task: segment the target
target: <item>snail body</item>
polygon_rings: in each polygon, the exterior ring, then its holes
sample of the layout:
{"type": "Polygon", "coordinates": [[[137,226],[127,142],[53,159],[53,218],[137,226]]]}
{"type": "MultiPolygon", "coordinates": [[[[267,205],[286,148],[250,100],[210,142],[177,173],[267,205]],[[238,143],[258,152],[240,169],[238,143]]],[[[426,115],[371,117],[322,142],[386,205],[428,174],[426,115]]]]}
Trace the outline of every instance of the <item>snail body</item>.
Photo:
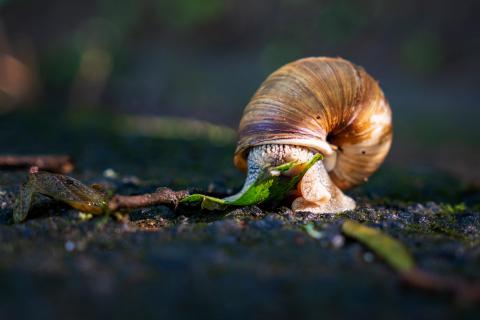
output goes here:
{"type": "Polygon", "coordinates": [[[233,162],[240,169],[248,172],[244,188],[252,183],[262,168],[291,161],[307,162],[316,153],[321,153],[324,157],[324,162],[319,162],[309,169],[298,185],[295,199],[291,205],[294,211],[339,212],[356,208],[354,200],[344,195],[342,191],[364,182],[383,162],[390,148],[392,140],[392,117],[390,107],[377,82],[361,68],[342,58],[313,57],[297,60],[282,67],[270,75],[262,84],[246,107],[239,125],[239,138],[233,162]]]}

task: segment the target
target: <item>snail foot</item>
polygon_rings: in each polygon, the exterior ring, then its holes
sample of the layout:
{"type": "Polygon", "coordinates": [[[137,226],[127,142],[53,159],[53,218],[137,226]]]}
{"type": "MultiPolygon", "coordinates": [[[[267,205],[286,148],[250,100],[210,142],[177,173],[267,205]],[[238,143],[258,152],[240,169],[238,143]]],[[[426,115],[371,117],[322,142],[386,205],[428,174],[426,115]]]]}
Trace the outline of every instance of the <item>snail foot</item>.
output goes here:
{"type": "Polygon", "coordinates": [[[355,209],[356,204],[354,200],[346,195],[332,182],[324,165],[322,162],[318,162],[308,170],[297,186],[297,194],[301,196],[295,199],[292,204],[292,209],[295,211],[308,211],[316,213],[337,213],[355,209]]]}
{"type": "Polygon", "coordinates": [[[326,202],[313,202],[309,201],[302,197],[298,197],[293,201],[291,206],[293,211],[298,212],[304,212],[306,211],[314,213],[338,213],[350,210],[354,210],[356,206],[355,201],[351,198],[347,196],[343,195],[340,199],[331,200],[326,202]]]}

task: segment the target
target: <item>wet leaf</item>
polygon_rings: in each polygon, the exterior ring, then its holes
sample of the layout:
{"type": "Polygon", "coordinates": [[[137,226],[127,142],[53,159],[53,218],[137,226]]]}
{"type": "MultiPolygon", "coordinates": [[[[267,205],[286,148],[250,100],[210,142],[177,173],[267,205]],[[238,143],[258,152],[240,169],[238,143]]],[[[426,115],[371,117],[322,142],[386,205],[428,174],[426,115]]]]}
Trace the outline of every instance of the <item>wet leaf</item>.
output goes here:
{"type": "Polygon", "coordinates": [[[29,175],[29,180],[21,189],[13,215],[14,222],[18,223],[25,220],[32,205],[36,194],[41,194],[65,203],[76,209],[87,213],[96,214],[106,213],[107,200],[105,195],[93,188],[87,186],[77,180],[67,176],[59,174],[54,174],[40,171],[29,175]]]}
{"type": "Polygon", "coordinates": [[[24,221],[26,218],[34,200],[35,195],[28,182],[20,188],[19,196],[16,201],[13,212],[13,219],[14,223],[18,223],[24,221]]]}
{"type": "Polygon", "coordinates": [[[195,194],[188,196],[180,201],[182,203],[200,204],[202,208],[210,210],[221,210],[228,206],[245,206],[257,204],[269,200],[278,200],[283,198],[287,192],[294,188],[309,168],[322,158],[321,154],[317,154],[307,163],[291,162],[274,167],[266,168],[256,181],[247,188],[242,190],[238,194],[222,199],[200,194],[195,194]],[[296,167],[302,168],[298,174],[292,177],[288,177],[281,174],[292,169],[296,167]]]}
{"type": "Polygon", "coordinates": [[[387,262],[394,269],[402,273],[410,271],[415,267],[415,263],[413,257],[407,249],[402,243],[383,232],[377,229],[372,228],[351,220],[346,220],[342,226],[342,232],[346,235],[359,241],[368,247],[387,262]]]}

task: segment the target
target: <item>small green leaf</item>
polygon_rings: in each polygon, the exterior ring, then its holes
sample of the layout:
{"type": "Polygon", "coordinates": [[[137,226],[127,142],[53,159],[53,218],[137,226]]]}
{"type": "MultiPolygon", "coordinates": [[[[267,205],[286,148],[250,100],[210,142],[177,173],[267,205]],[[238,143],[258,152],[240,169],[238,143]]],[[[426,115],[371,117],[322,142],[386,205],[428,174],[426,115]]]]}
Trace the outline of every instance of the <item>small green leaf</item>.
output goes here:
{"type": "Polygon", "coordinates": [[[342,226],[342,232],[346,235],[357,240],[367,246],[390,265],[394,269],[402,273],[410,271],[415,267],[415,263],[413,257],[407,249],[402,243],[379,230],[372,228],[351,220],[346,220],[342,226]]]}
{"type": "Polygon", "coordinates": [[[260,203],[269,200],[278,200],[284,197],[286,193],[295,187],[306,172],[311,167],[318,161],[322,159],[322,155],[317,154],[307,163],[290,162],[274,167],[266,168],[259,176],[256,181],[247,188],[235,195],[222,199],[199,194],[193,194],[181,200],[182,203],[188,203],[195,204],[200,203],[202,208],[210,210],[219,210],[231,205],[234,206],[246,206],[260,203]],[[281,174],[297,166],[302,169],[299,173],[292,177],[287,177],[281,174]]]}
{"type": "Polygon", "coordinates": [[[305,230],[309,236],[315,239],[320,239],[323,237],[323,233],[315,229],[313,223],[308,223],[305,227],[304,226],[305,230]]]}
{"type": "Polygon", "coordinates": [[[181,200],[182,203],[201,203],[201,207],[202,209],[213,210],[220,210],[224,208],[226,204],[224,200],[214,197],[204,195],[200,194],[193,194],[191,195],[186,197],[181,200]]]}

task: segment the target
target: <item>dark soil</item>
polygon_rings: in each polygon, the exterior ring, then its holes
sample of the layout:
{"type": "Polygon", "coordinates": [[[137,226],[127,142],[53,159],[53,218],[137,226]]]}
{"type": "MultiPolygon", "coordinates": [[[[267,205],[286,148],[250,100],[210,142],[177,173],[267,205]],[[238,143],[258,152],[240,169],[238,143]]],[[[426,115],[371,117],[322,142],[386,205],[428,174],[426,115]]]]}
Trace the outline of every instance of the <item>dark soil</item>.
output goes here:
{"type": "MultiPolygon", "coordinates": [[[[396,319],[415,318],[479,318],[480,306],[457,303],[449,296],[436,296],[403,286],[396,273],[360,244],[340,234],[340,225],[343,219],[350,218],[380,229],[402,241],[412,252],[421,268],[440,274],[480,281],[480,187],[439,172],[426,169],[394,167],[386,165],[365,185],[349,193],[360,203],[357,210],[338,215],[293,214],[288,208],[250,207],[214,213],[180,206],[176,211],[164,205],[131,212],[125,222],[103,217],[84,220],[77,211],[46,198],[39,200],[25,224],[10,225],[13,204],[20,184],[28,177],[26,171],[0,171],[0,318],[84,318],[93,316],[108,318],[257,318],[380,318],[396,319]],[[312,239],[303,228],[310,221],[322,234],[321,239],[312,239]]],[[[135,194],[151,192],[161,185],[176,189],[190,188],[218,195],[230,194],[242,184],[243,177],[232,165],[233,144],[217,145],[201,140],[160,139],[121,135],[106,118],[94,125],[76,124],[59,117],[46,119],[28,116],[4,116],[0,121],[0,153],[71,153],[78,165],[72,175],[86,183],[100,183],[118,194],[135,194]]]]}

